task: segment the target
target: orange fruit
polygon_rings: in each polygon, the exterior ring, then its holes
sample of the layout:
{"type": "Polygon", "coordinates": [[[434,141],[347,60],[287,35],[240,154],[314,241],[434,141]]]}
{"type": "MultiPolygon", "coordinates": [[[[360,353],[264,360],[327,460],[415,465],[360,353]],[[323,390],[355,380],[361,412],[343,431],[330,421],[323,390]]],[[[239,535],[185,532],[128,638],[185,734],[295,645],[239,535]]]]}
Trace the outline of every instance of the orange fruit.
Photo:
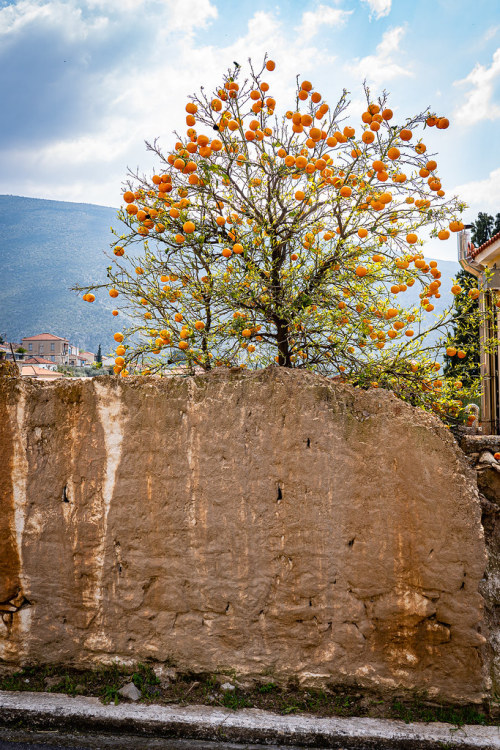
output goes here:
{"type": "Polygon", "coordinates": [[[275,69],[276,65],[274,61],[270,60],[269,59],[266,63],[266,68],[268,71],[272,71],[275,69]]]}

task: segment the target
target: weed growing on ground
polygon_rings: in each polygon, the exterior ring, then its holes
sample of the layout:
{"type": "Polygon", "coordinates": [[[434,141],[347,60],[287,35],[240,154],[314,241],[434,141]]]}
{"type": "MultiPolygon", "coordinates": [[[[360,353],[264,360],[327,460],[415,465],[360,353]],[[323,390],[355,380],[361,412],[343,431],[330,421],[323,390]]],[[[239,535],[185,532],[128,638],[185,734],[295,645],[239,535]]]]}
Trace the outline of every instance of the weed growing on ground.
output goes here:
{"type": "Polygon", "coordinates": [[[405,721],[405,723],[420,722],[441,722],[453,724],[460,727],[466,724],[486,725],[488,722],[486,715],[473,706],[456,706],[434,705],[430,706],[417,699],[411,703],[402,702],[401,700],[394,700],[391,705],[391,717],[405,721]]]}
{"type": "Polygon", "coordinates": [[[460,727],[466,724],[499,725],[498,719],[475,706],[452,706],[430,701],[422,694],[385,700],[372,693],[339,688],[334,686],[325,689],[303,688],[294,680],[281,687],[269,674],[266,681],[247,688],[244,680],[240,683],[234,670],[221,670],[217,674],[201,673],[179,673],[170,662],[173,675],[168,679],[160,680],[151,664],[139,663],[129,669],[114,663],[89,670],[80,670],[52,665],[26,667],[11,674],[0,676],[0,689],[11,691],[40,691],[61,692],[71,695],[97,696],[105,703],[116,703],[120,702],[119,689],[131,680],[141,692],[143,703],[176,704],[203,704],[220,706],[233,710],[251,707],[259,708],[283,715],[304,713],[319,716],[328,716],[392,718],[408,722],[444,722],[460,727]],[[227,681],[234,685],[235,690],[223,690],[221,685],[227,681]]]}

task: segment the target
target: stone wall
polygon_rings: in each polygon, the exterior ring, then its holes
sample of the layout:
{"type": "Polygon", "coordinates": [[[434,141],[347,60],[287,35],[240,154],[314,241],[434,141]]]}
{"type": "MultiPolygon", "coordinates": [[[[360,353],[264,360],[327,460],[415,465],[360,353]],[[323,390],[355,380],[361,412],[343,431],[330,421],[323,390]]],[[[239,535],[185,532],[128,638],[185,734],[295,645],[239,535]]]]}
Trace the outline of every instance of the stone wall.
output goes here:
{"type": "Polygon", "coordinates": [[[5,668],[36,662],[86,666],[106,661],[171,660],[182,669],[213,671],[229,667],[244,675],[267,675],[278,681],[295,675],[303,683],[357,685],[389,690],[425,690],[432,696],[461,701],[481,700],[489,688],[480,584],[487,563],[475,475],[450,433],[436,418],[407,405],[382,390],[361,391],[317,375],[271,368],[255,372],[218,370],[195,378],[92,379],[44,384],[7,377],[0,379],[0,455],[2,504],[0,538],[0,658],[5,668]]]}
{"type": "Polygon", "coordinates": [[[500,462],[493,457],[500,451],[500,435],[469,435],[465,434],[459,437],[461,447],[469,459],[471,465],[476,469],[485,538],[488,555],[488,561],[484,577],[480,585],[480,590],[485,600],[485,619],[489,633],[488,654],[487,658],[491,663],[492,692],[498,700],[500,693],[500,462]]]}

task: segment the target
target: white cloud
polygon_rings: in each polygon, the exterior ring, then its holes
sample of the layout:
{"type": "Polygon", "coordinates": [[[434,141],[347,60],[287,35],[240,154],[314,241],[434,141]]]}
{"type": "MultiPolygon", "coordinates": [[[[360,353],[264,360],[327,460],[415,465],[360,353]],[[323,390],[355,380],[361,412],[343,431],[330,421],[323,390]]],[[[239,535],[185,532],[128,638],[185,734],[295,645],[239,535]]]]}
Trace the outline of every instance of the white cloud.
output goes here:
{"type": "Polygon", "coordinates": [[[468,214],[473,217],[480,211],[495,214],[499,211],[500,203],[500,167],[490,172],[487,178],[462,184],[450,191],[468,204],[469,208],[468,214]]]}
{"type": "Polygon", "coordinates": [[[391,6],[392,0],[363,0],[369,7],[371,12],[369,16],[375,16],[376,19],[379,19],[389,14],[391,10],[391,6]]]}
{"type": "Polygon", "coordinates": [[[304,38],[308,40],[313,38],[320,30],[327,26],[333,26],[340,27],[344,25],[352,11],[347,11],[329,6],[325,5],[319,5],[315,11],[307,11],[303,13],[301,21],[300,30],[304,38]]]}
{"type": "Polygon", "coordinates": [[[500,29],[500,25],[496,25],[488,28],[488,29],[485,33],[483,39],[484,43],[494,38],[500,29]]]}
{"type": "Polygon", "coordinates": [[[403,67],[394,60],[395,53],[399,53],[400,43],[406,31],[405,27],[399,26],[388,29],[383,35],[381,42],[377,45],[375,55],[369,55],[363,58],[359,58],[351,65],[345,65],[347,70],[359,77],[365,78],[369,81],[379,84],[397,77],[404,76],[410,77],[414,74],[407,68],[403,67]]]}
{"type": "Polygon", "coordinates": [[[89,19],[83,17],[81,8],[74,2],[61,2],[54,0],[47,2],[40,0],[21,0],[17,4],[6,6],[0,9],[0,35],[7,39],[12,39],[18,37],[30,28],[40,31],[50,28],[58,28],[70,40],[85,39],[89,33],[102,26],[107,20],[101,17],[89,19]]]}
{"type": "MultiPolygon", "coordinates": [[[[276,70],[265,75],[280,106],[286,109],[294,100],[296,73],[310,74],[331,64],[335,58],[308,41],[302,33],[294,34],[272,12],[256,11],[228,44],[200,44],[193,31],[194,26],[206,26],[216,15],[215,5],[206,0],[161,0],[134,0],[136,6],[142,1],[140,12],[126,13],[128,0],[122,0],[125,10],[115,13],[116,4],[110,0],[67,0],[65,22],[52,24],[42,40],[43,60],[47,59],[46,38],[57,51],[55,62],[47,74],[37,68],[35,82],[41,93],[41,103],[25,96],[31,107],[30,117],[21,112],[18,98],[12,95],[13,113],[9,121],[11,139],[0,147],[0,192],[116,205],[120,199],[120,188],[128,166],[150,173],[158,165],[156,157],[145,150],[144,139],[151,141],[157,136],[166,152],[173,142],[173,129],[184,130],[186,98],[203,84],[207,92],[222,83],[222,75],[235,59],[243,66],[242,74],[248,74],[246,60],[250,56],[258,69],[266,52],[277,62],[276,70]],[[46,107],[44,94],[49,74],[56,77],[50,83],[60,94],[54,106],[46,107]],[[79,10],[84,14],[85,37],[73,44],[79,21],[79,10]],[[102,31],[96,21],[108,20],[108,29],[102,31]],[[26,132],[19,133],[18,121],[27,123],[26,132]],[[59,57],[70,62],[75,61],[73,66],[63,64],[59,57]],[[40,125],[42,114],[45,118],[43,130],[40,125]]],[[[63,7],[59,0],[20,0],[24,5],[24,17],[16,16],[17,23],[23,25],[22,35],[13,31],[13,18],[8,22],[18,59],[24,60],[24,50],[30,48],[39,28],[40,12],[47,19],[61,18],[63,7]]],[[[20,82],[35,72],[20,70],[20,82]]]]}
{"type": "Polygon", "coordinates": [[[218,14],[216,6],[211,4],[210,0],[163,0],[166,7],[166,19],[168,19],[168,29],[169,31],[186,29],[186,26],[200,28],[205,28],[210,21],[216,19],[218,14]]]}
{"type": "Polygon", "coordinates": [[[493,54],[492,64],[488,67],[477,63],[473,69],[466,78],[453,83],[458,86],[462,85],[470,87],[465,96],[463,102],[455,111],[455,117],[460,123],[472,125],[482,120],[494,120],[500,118],[500,105],[493,100],[496,80],[500,78],[500,47],[493,54]]]}

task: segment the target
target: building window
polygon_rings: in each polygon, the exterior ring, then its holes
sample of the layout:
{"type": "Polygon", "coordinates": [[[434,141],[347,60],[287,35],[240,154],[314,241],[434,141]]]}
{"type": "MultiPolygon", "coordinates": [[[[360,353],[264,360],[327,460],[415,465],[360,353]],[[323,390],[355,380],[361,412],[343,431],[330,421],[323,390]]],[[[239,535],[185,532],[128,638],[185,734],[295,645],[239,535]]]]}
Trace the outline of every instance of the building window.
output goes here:
{"type": "Polygon", "coordinates": [[[51,355],[50,358],[52,362],[55,362],[55,356],[53,355],[51,355]]]}
{"type": "Polygon", "coordinates": [[[31,352],[33,349],[33,345],[32,343],[28,343],[28,350],[31,352]]]}
{"type": "Polygon", "coordinates": [[[40,354],[43,353],[44,349],[44,347],[43,343],[40,343],[39,346],[39,352],[40,354]]]}
{"type": "Polygon", "coordinates": [[[50,349],[51,351],[55,351],[55,343],[51,343],[50,345],[50,349]]]}

